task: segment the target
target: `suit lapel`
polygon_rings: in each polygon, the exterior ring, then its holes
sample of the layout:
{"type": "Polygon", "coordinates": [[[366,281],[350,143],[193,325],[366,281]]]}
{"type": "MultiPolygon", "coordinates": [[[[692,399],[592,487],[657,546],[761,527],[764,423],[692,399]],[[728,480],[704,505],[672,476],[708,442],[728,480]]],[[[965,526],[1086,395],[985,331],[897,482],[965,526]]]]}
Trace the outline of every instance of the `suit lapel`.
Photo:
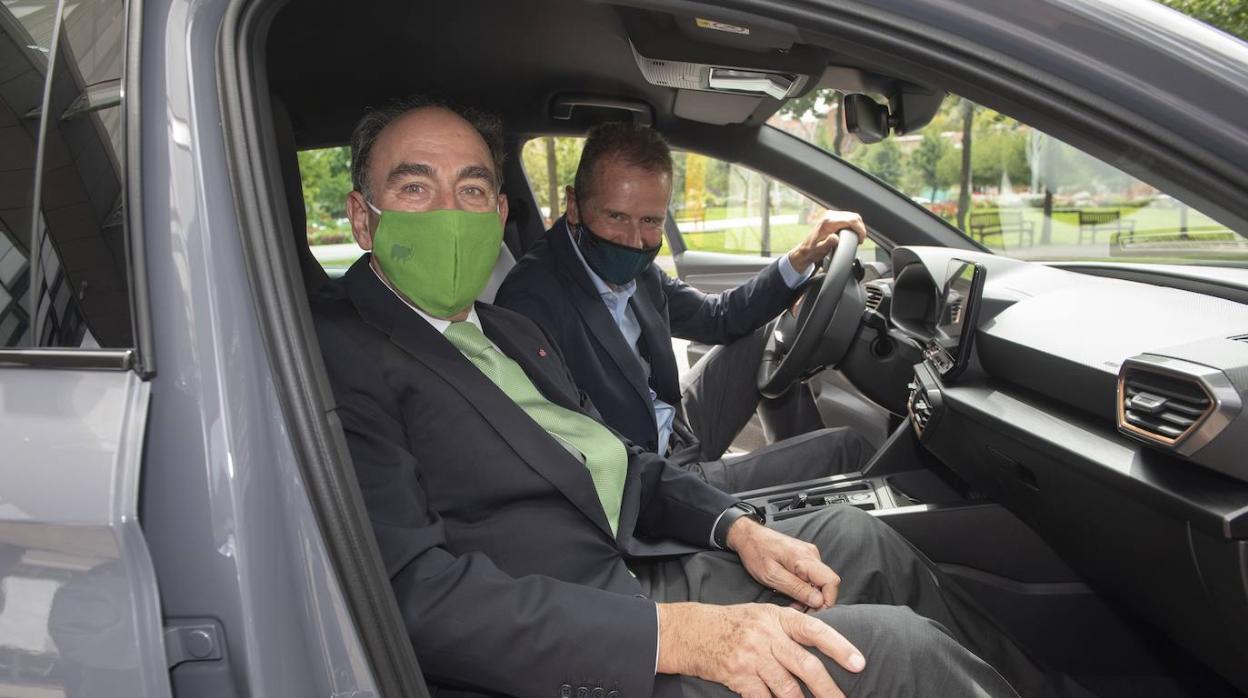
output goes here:
{"type": "Polygon", "coordinates": [[[648,380],[641,364],[625,340],[623,334],[605,306],[597,290],[572,246],[572,242],[565,219],[561,219],[549,232],[555,253],[560,256],[557,268],[573,287],[571,295],[574,307],[599,345],[603,347],[648,409],[654,409],[649,394],[648,380]]]}
{"type": "MultiPolygon", "coordinates": [[[[588,470],[561,446],[433,327],[404,304],[378,279],[365,262],[361,271],[357,262],[344,280],[353,302],[363,319],[389,335],[394,343],[455,389],[493,428],[526,463],[554,486],[608,536],[613,537],[588,470]]],[[[514,343],[503,338],[496,330],[489,337],[509,356],[518,361],[530,377],[534,372],[520,360],[514,343]]],[[[535,381],[540,391],[544,387],[535,381]]]]}

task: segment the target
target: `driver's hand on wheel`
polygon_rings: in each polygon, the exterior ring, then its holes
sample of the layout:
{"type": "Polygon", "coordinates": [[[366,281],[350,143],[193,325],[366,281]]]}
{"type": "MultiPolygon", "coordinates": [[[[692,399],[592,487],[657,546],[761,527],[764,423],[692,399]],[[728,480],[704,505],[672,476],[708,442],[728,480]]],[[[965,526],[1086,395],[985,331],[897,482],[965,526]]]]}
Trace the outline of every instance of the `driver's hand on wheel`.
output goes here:
{"type": "Polygon", "coordinates": [[[810,234],[788,253],[789,261],[796,271],[803,273],[830,253],[835,247],[838,241],[838,233],[847,227],[858,234],[860,243],[866,240],[867,233],[862,217],[855,212],[827,210],[816,222],[810,234]]]}
{"type": "Polygon", "coordinates": [[[850,672],[860,672],[865,666],[865,658],[849,641],[822,621],[792,609],[766,604],[719,606],[697,603],[659,604],[659,640],[658,673],[693,676],[718,683],[747,698],[803,698],[803,685],[817,698],[840,698],[844,696],[816,654],[826,655],[850,672]]]}

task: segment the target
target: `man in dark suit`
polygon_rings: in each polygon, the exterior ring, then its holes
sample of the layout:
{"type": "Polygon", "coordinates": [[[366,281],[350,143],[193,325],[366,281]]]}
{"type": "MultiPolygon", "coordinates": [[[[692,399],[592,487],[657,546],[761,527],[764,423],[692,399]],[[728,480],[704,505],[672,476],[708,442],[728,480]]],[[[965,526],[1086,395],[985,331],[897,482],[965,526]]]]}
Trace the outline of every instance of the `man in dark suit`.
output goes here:
{"type": "Polygon", "coordinates": [[[849,506],[782,524],[795,537],[759,524],[742,504],[654,454],[634,446],[596,421],[593,406],[578,389],[551,338],[526,317],[473,300],[496,256],[507,204],[499,189],[501,141],[495,121],[409,100],[366,115],[352,136],[353,185],[347,209],[357,241],[368,253],[313,299],[314,320],[357,477],[399,605],[426,676],[442,690],[556,698],[642,698],[650,695],[799,697],[803,685],[815,695],[1016,695],[1010,683],[1034,695],[1050,695],[1047,679],[927,562],[892,531],[849,506]]]}
{"type": "Polygon", "coordinates": [[[769,322],[794,302],[795,291],[836,244],[838,231],[849,227],[865,237],[865,226],[857,213],[827,211],[806,239],[744,284],[719,294],[706,294],[668,275],[652,261],[659,249],[672,194],[673,161],[668,146],[653,129],[628,123],[607,123],[589,131],[573,185],[567,188],[567,211],[513,269],[498,292],[495,303],[528,316],[552,334],[566,358],[578,385],[588,394],[608,424],[635,443],[670,458],[725,491],[738,492],[858,470],[872,453],[868,441],[848,428],[822,429],[766,446],[747,455],[721,456],[759,404],[756,376],[767,339],[769,322]],[[691,369],[682,391],[671,337],[717,345],[691,369]]]}

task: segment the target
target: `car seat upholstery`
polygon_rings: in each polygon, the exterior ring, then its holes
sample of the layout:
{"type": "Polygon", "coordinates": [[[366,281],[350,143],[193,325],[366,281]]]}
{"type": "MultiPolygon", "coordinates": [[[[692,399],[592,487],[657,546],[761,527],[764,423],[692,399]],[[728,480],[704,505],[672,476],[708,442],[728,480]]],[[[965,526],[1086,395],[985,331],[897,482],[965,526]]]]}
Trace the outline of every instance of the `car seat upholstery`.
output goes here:
{"type": "Polygon", "coordinates": [[[276,144],[295,248],[306,292],[311,294],[329,281],[329,277],[311,252],[307,238],[306,211],[304,205],[301,177],[292,121],[284,104],[275,97],[272,101],[272,114],[276,144]]]}

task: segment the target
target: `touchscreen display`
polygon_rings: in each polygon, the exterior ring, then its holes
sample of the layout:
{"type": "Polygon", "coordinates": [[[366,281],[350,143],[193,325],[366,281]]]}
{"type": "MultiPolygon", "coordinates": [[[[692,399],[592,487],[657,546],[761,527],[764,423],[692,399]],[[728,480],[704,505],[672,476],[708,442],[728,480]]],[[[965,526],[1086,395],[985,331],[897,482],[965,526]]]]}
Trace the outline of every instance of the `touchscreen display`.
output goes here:
{"type": "Polygon", "coordinates": [[[938,340],[952,354],[956,356],[965,320],[967,316],[967,305],[970,298],[976,268],[975,264],[952,259],[948,266],[946,280],[942,293],[940,305],[940,316],[938,324],[939,335],[938,340]]]}
{"type": "Polygon", "coordinates": [[[977,306],[982,290],[984,268],[976,263],[956,259],[949,261],[939,301],[935,335],[928,347],[927,356],[943,376],[953,377],[963,369],[968,360],[977,314],[977,306]]]}

